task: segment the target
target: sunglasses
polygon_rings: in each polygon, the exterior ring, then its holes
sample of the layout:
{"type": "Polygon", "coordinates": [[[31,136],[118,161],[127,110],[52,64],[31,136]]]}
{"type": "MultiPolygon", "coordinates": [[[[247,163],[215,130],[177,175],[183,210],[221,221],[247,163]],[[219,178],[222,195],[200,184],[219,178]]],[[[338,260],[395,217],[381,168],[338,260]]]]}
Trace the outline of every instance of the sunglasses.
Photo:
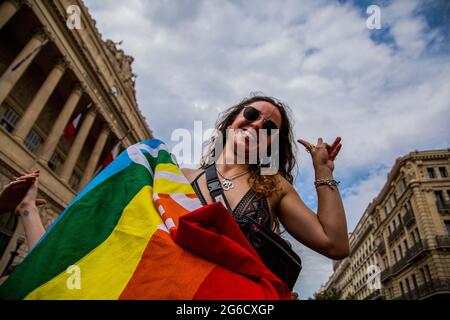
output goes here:
{"type": "MultiPolygon", "coordinates": [[[[255,108],[251,106],[246,106],[244,109],[243,114],[244,118],[249,121],[256,121],[262,117],[262,115],[260,111],[255,108]]],[[[270,136],[272,134],[272,130],[276,130],[280,128],[271,120],[265,119],[264,120],[262,128],[267,130],[267,132],[270,136]]]]}

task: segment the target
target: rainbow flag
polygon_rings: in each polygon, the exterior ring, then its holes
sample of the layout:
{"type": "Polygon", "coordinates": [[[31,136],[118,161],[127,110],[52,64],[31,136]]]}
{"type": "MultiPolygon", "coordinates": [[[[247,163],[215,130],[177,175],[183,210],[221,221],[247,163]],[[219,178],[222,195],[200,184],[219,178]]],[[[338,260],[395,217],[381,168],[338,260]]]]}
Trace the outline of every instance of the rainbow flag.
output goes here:
{"type": "Polygon", "coordinates": [[[197,299],[290,299],[290,292],[286,285],[268,270],[226,209],[219,202],[203,207],[163,142],[156,140],[149,140],[133,145],[123,152],[106,168],[73,200],[39,242],[0,288],[0,299],[180,299],[184,300],[197,299]]]}

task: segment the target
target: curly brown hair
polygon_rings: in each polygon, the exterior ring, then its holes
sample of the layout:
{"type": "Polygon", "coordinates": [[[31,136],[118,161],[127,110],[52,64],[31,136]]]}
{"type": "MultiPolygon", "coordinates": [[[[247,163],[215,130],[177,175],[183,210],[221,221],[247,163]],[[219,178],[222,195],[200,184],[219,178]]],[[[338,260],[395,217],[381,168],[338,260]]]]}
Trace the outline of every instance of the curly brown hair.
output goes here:
{"type": "MultiPolygon", "coordinates": [[[[292,128],[292,123],[290,115],[290,109],[286,104],[275,98],[262,95],[254,95],[244,99],[236,105],[229,108],[222,113],[216,123],[215,128],[221,135],[223,141],[215,141],[214,137],[206,144],[206,152],[202,158],[201,164],[201,168],[205,168],[214,161],[214,154],[217,143],[221,143],[222,151],[226,143],[226,130],[234,121],[244,107],[254,102],[263,101],[270,103],[278,109],[282,118],[281,128],[279,130],[279,151],[278,149],[279,162],[278,173],[283,177],[291,184],[293,184],[294,178],[292,173],[296,165],[294,149],[296,149],[292,128]]],[[[250,175],[248,181],[252,189],[256,192],[258,196],[267,197],[274,193],[279,191],[277,180],[275,175],[261,175],[259,166],[255,164],[249,165],[250,175]]]]}

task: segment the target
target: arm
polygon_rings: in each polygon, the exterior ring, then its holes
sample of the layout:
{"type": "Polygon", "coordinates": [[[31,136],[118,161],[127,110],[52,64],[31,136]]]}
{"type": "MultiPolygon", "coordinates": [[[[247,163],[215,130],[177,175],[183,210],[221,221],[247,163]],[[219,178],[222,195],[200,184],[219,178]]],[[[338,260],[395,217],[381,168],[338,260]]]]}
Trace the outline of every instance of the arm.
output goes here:
{"type": "MultiPolygon", "coordinates": [[[[340,194],[337,187],[321,186],[317,187],[318,201],[318,209],[317,215],[307,207],[293,187],[285,180],[282,182],[285,192],[280,201],[278,209],[279,218],[289,233],[299,241],[314,250],[332,259],[342,259],[348,256],[350,252],[345,215],[345,212],[340,194]]],[[[313,157],[316,179],[333,179],[332,172],[334,168],[332,163],[340,149],[340,139],[331,146],[324,144],[319,138],[319,145],[310,151],[313,157]],[[325,159],[326,157],[326,161],[317,161],[325,159]]]]}
{"type": "Polygon", "coordinates": [[[34,173],[22,176],[16,179],[6,186],[0,195],[0,199],[2,199],[8,209],[15,208],[15,212],[21,219],[24,227],[29,249],[31,249],[42,236],[45,232],[37,207],[37,205],[41,205],[47,203],[42,199],[36,199],[38,188],[38,182],[39,172],[34,172],[34,173]]]}
{"type": "Polygon", "coordinates": [[[31,250],[39,240],[45,233],[45,229],[40,218],[38,208],[34,205],[32,206],[26,206],[16,209],[16,214],[19,215],[22,221],[25,231],[28,247],[31,250]]]}
{"type": "Polygon", "coordinates": [[[286,229],[294,238],[308,247],[332,259],[342,259],[348,256],[349,252],[349,246],[345,216],[345,214],[339,192],[335,187],[333,191],[327,186],[318,187],[318,210],[317,214],[307,207],[293,187],[286,180],[284,182],[286,193],[281,199],[278,208],[278,217],[286,229]]]}

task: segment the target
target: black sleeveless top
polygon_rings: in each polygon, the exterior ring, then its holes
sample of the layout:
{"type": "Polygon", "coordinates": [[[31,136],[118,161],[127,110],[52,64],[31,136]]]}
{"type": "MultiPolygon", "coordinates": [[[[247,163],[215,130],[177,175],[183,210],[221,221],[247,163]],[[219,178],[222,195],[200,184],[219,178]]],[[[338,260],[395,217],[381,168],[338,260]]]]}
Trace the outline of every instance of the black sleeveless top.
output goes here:
{"type": "MultiPolygon", "coordinates": [[[[254,190],[250,189],[243,197],[236,206],[231,213],[234,219],[238,221],[240,217],[244,216],[248,216],[256,221],[268,229],[272,231],[270,211],[268,203],[266,198],[264,197],[258,199],[256,192],[254,190]]],[[[198,179],[205,173],[204,171],[195,178],[191,184],[193,188],[200,200],[203,205],[206,205],[207,203],[204,197],[198,184],[198,179]]]]}
{"type": "MultiPolygon", "coordinates": [[[[301,258],[293,251],[290,243],[275,233],[272,226],[270,212],[268,202],[265,197],[257,197],[256,192],[250,189],[239,202],[231,214],[245,236],[249,242],[257,252],[265,264],[276,276],[287,284],[290,290],[292,290],[300,272],[301,268],[301,258]],[[259,225],[256,225],[252,222],[248,223],[250,219],[259,225]],[[262,230],[267,228],[267,231],[262,230]]],[[[191,184],[195,192],[203,205],[208,205],[198,184],[198,179],[206,172],[204,171],[195,178],[191,184]]]]}

